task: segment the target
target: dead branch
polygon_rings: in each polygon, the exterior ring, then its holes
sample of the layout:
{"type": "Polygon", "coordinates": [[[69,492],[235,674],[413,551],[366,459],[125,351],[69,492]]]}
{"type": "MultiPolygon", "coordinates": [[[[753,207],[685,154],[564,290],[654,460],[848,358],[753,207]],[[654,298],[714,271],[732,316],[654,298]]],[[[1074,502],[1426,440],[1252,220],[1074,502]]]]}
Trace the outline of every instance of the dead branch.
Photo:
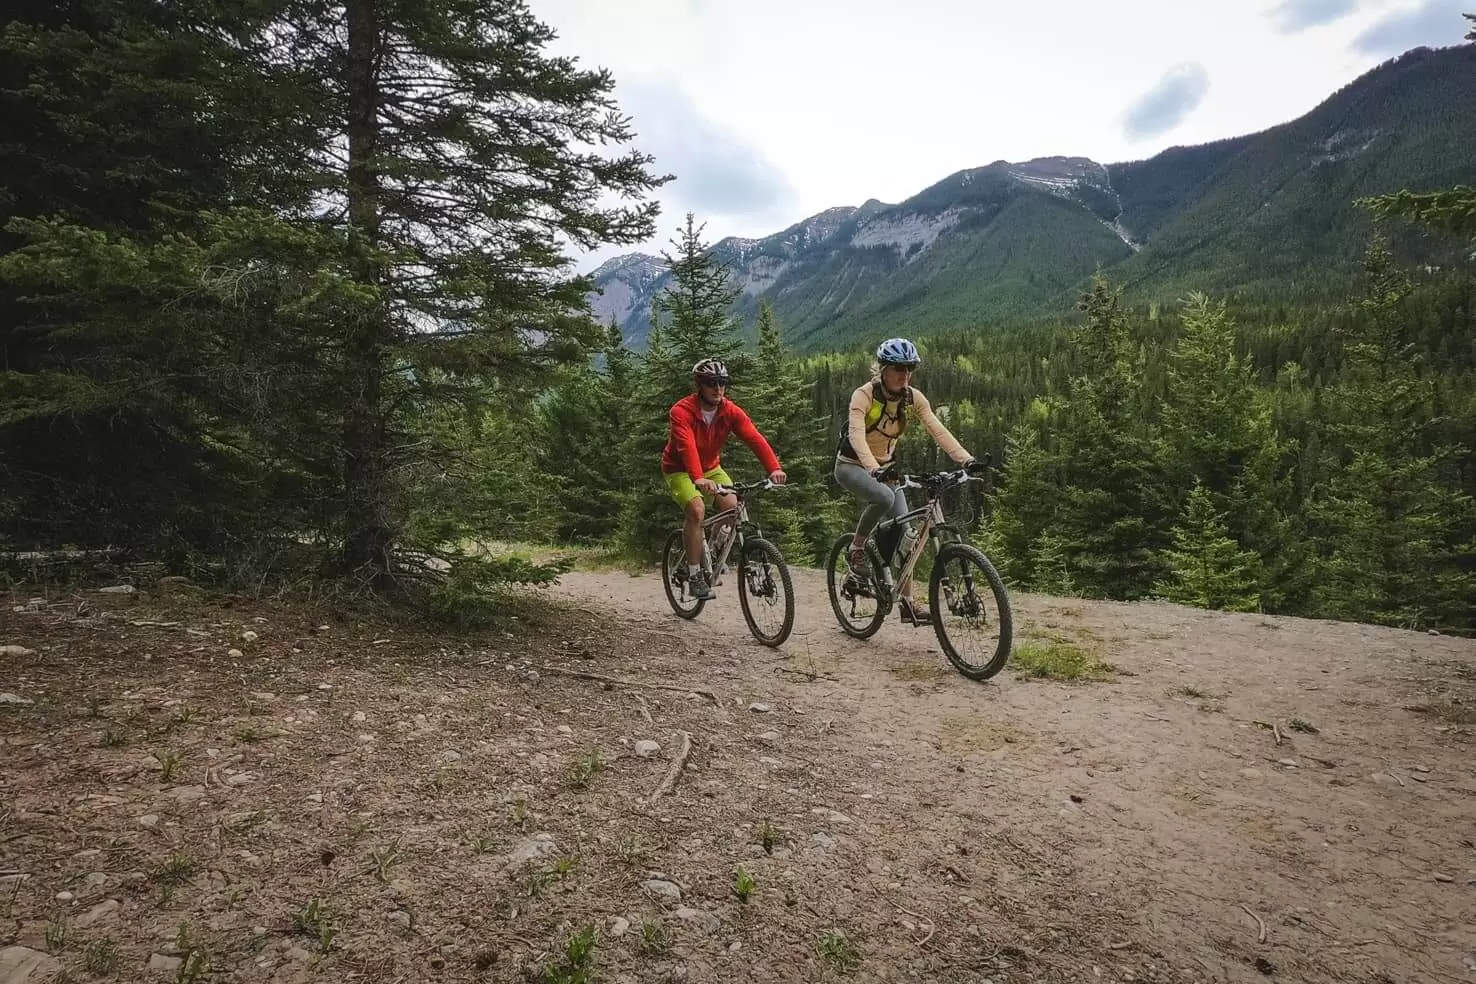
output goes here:
{"type": "Polygon", "coordinates": [[[547,666],[540,668],[543,673],[622,686],[655,689],[685,694],[695,693],[710,700],[717,706],[722,707],[722,702],[712,691],[699,688],[628,680],[579,671],[547,666]]]}
{"type": "Polygon", "coordinates": [[[812,682],[817,679],[823,679],[834,682],[839,682],[837,678],[832,675],[827,673],[796,669],[787,667],[774,667],[776,672],[787,673],[802,677],[812,682]]]}
{"type": "Polygon", "coordinates": [[[936,925],[932,919],[905,908],[880,891],[873,883],[868,882],[875,894],[904,914],[928,923],[928,932],[920,941],[914,941],[915,946],[922,947],[932,938],[936,930],[936,925]]]}
{"type": "Polygon", "coordinates": [[[677,756],[660,784],[648,799],[654,800],[671,791],[674,787],[678,778],[685,768],[692,750],[692,737],[687,731],[679,731],[681,742],[680,749],[677,756]]]}
{"type": "Polygon", "coordinates": [[[1280,732],[1278,727],[1273,721],[1272,729],[1276,745],[1280,746],[1283,742],[1283,737],[1280,732]]]}
{"type": "Polygon", "coordinates": [[[1265,943],[1267,935],[1266,925],[1262,919],[1252,910],[1242,902],[1239,907],[1254,919],[1258,926],[1258,943],[1265,943]]]}

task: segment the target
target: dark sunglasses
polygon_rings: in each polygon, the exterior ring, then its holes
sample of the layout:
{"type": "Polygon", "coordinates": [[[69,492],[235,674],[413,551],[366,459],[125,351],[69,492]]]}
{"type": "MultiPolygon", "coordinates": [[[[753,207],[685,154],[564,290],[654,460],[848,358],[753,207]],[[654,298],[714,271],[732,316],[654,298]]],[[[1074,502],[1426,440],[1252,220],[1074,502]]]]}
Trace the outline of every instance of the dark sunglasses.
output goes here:
{"type": "Polygon", "coordinates": [[[727,387],[730,381],[728,377],[704,377],[700,379],[701,384],[719,387],[727,387]]]}

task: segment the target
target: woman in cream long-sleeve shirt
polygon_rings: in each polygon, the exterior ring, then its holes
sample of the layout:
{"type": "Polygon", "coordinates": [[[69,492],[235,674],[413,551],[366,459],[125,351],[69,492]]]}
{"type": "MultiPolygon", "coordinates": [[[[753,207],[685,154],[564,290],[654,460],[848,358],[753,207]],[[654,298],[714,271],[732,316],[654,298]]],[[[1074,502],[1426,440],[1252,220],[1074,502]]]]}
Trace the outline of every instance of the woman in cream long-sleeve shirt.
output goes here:
{"type": "MultiPolygon", "coordinates": [[[[849,556],[851,571],[860,577],[866,574],[864,543],[870,532],[884,517],[899,517],[908,511],[904,491],[876,481],[875,473],[892,462],[897,441],[907,427],[907,412],[911,410],[946,454],[961,465],[974,459],[935,415],[924,393],[911,386],[912,373],[921,361],[915,345],[907,339],[895,338],[883,342],[876,351],[871,380],[854,391],[849,402],[846,436],[841,440],[834,469],[836,481],[866,505],[857,523],[849,556]]],[[[902,617],[917,624],[927,624],[932,615],[913,599],[911,578],[899,587],[902,617]]]]}

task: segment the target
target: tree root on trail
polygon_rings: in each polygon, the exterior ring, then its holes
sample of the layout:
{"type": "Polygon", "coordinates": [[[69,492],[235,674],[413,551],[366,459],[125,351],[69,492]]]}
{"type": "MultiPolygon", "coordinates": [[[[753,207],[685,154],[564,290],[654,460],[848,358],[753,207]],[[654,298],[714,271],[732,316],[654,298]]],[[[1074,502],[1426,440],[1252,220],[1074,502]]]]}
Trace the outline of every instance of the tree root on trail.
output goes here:
{"type": "Polygon", "coordinates": [[[654,800],[671,791],[685,768],[692,750],[692,737],[687,731],[679,731],[679,735],[681,743],[678,754],[662,781],[648,799],[654,800]]]}

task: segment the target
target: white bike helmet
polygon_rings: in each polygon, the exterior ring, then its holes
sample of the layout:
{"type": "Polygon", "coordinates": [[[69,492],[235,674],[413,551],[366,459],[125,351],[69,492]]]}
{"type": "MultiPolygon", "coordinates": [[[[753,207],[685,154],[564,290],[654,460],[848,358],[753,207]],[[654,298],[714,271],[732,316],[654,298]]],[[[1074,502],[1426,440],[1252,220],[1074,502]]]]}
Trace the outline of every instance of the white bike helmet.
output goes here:
{"type": "Polygon", "coordinates": [[[914,368],[922,362],[920,355],[915,345],[909,340],[905,338],[891,338],[880,344],[876,350],[875,355],[877,362],[882,365],[900,365],[914,368]]]}

